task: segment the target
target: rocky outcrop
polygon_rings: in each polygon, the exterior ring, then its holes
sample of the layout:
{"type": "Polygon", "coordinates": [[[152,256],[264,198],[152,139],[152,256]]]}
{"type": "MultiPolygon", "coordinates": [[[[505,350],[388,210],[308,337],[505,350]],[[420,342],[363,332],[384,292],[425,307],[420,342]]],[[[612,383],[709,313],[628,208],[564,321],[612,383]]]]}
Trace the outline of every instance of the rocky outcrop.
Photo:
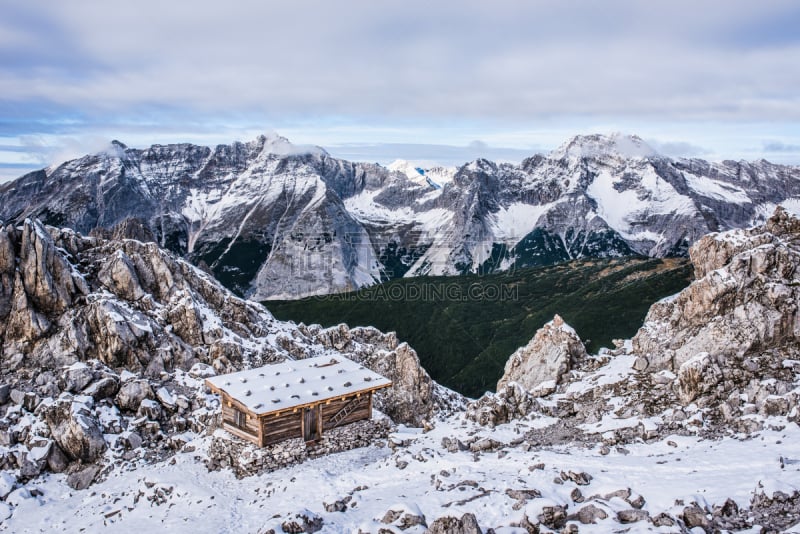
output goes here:
{"type": "Polygon", "coordinates": [[[652,306],[644,325],[632,340],[615,342],[617,348],[589,356],[582,352],[577,337],[549,326],[539,331],[530,345],[516,352],[509,360],[497,394],[485,396],[469,404],[466,417],[488,427],[515,419],[547,416],[559,418],[558,428],[537,436],[537,441],[554,443],[581,440],[609,419],[629,420],[624,426],[601,436],[606,446],[637,439],[649,440],[672,433],[704,433],[711,436],[739,433],[750,434],[764,429],[768,417],[786,417],[790,421],[799,421],[800,399],[796,389],[800,383],[800,284],[800,221],[779,208],[764,225],[747,230],[711,235],[698,241],[691,251],[698,279],[681,292],[652,306]],[[553,358],[536,358],[537,351],[523,352],[534,345],[553,358]],[[577,350],[577,354],[566,349],[571,346],[577,350]]]}
{"type": "Polygon", "coordinates": [[[491,427],[508,422],[515,419],[521,419],[528,415],[537,404],[534,396],[526,390],[517,382],[508,382],[495,393],[488,393],[467,405],[466,417],[482,425],[491,427]]]}
{"type": "Polygon", "coordinates": [[[527,345],[518,349],[507,360],[503,375],[498,382],[496,393],[487,393],[467,406],[466,417],[482,425],[493,426],[528,416],[538,405],[536,398],[551,395],[577,365],[583,364],[587,357],[585,347],[573,328],[566,324],[559,315],[555,315],[554,319],[539,329],[527,345]]]}
{"type": "Polygon", "coordinates": [[[67,455],[71,460],[78,460],[84,463],[92,463],[99,459],[107,448],[100,425],[91,413],[85,398],[76,399],[68,396],[59,399],[45,409],[45,418],[51,434],[58,445],[67,455]]]}
{"type": "Polygon", "coordinates": [[[516,382],[526,390],[534,392],[538,390],[543,394],[550,393],[561,381],[563,376],[587,356],[585,347],[573,328],[568,325],[557,314],[554,319],[538,330],[530,342],[513,353],[506,363],[503,375],[497,385],[497,391],[502,390],[509,382],[516,382]]]}
{"type": "Polygon", "coordinates": [[[83,237],[71,231],[45,227],[37,221],[26,221],[21,228],[6,226],[0,232],[0,310],[8,318],[0,327],[0,365],[8,371],[25,365],[53,369],[93,357],[112,367],[144,372],[153,377],[166,370],[189,367],[197,361],[208,363],[219,362],[222,367],[240,365],[244,359],[255,363],[282,359],[264,337],[276,321],[261,307],[234,297],[206,274],[160,249],[156,244],[133,240],[113,241],[83,237]]]}
{"type": "Polygon", "coordinates": [[[701,353],[707,353],[710,359],[728,359],[741,361],[751,355],[757,355],[771,349],[794,351],[800,336],[800,289],[797,284],[800,261],[800,222],[780,207],[766,224],[749,230],[709,235],[697,242],[691,249],[691,257],[698,279],[675,297],[655,303],[646,317],[644,326],[633,339],[633,352],[643,359],[642,368],[655,371],[666,369],[676,372],[688,361],[701,353]]]}

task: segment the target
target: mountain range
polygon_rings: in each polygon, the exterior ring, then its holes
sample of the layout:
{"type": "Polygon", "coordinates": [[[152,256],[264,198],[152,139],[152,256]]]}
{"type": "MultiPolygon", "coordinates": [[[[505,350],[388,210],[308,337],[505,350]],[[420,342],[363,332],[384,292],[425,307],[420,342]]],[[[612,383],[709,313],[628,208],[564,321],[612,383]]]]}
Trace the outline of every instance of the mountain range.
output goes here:
{"type": "Polygon", "coordinates": [[[155,242],[211,272],[227,287],[253,300],[287,299],[352,290],[397,277],[504,271],[521,267],[552,264],[576,258],[639,255],[657,257],[686,255],[689,247],[705,233],[744,227],[764,221],[777,205],[800,208],[800,167],[776,165],[763,160],[713,163],[698,159],[670,159],[659,154],[638,137],[618,134],[576,136],[548,155],[536,154],[516,165],[479,159],[457,168],[420,169],[400,160],[388,166],[335,159],[323,149],[298,147],[278,135],[211,148],[187,144],[155,145],[141,151],[114,141],[106,150],[37,171],[0,186],[0,220],[20,224],[27,218],[104,237],[134,237],[155,242]]]}

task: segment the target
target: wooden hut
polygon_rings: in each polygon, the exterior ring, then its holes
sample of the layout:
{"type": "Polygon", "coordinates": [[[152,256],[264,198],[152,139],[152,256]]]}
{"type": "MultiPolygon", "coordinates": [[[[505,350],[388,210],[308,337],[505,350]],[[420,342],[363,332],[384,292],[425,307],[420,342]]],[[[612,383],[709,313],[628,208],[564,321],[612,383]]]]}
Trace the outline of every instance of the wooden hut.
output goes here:
{"type": "Polygon", "coordinates": [[[289,438],[302,438],[307,442],[319,441],[324,432],[345,424],[370,418],[372,413],[372,397],[375,391],[392,385],[390,380],[342,356],[325,356],[298,360],[293,360],[206,379],[207,386],[221,396],[223,428],[233,434],[261,446],[272,444],[289,438]]]}

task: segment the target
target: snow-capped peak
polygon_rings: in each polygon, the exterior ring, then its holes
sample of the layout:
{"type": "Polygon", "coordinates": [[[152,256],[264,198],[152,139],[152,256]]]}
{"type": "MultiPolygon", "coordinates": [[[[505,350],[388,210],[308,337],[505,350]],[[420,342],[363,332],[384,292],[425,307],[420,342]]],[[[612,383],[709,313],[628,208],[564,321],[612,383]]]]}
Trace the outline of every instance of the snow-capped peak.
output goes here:
{"type": "Polygon", "coordinates": [[[601,134],[579,135],[574,137],[549,154],[551,159],[578,159],[584,157],[591,157],[613,155],[629,158],[645,158],[657,156],[658,152],[636,135],[627,135],[618,132],[608,135],[601,134]]]}
{"type": "Polygon", "coordinates": [[[298,145],[293,143],[286,138],[276,133],[261,134],[253,141],[250,144],[260,148],[262,153],[267,154],[273,154],[281,156],[304,154],[328,154],[322,147],[309,145],[298,145]]]}
{"type": "Polygon", "coordinates": [[[387,170],[403,173],[411,182],[421,185],[425,185],[437,189],[441,189],[444,184],[452,181],[457,169],[450,167],[445,167],[437,166],[429,168],[425,168],[421,165],[407,160],[398,159],[386,166],[387,170]]]}
{"type": "Polygon", "coordinates": [[[411,161],[400,159],[398,159],[386,166],[391,171],[400,172],[413,182],[418,184],[427,185],[427,183],[424,169],[416,166],[411,161]]]}

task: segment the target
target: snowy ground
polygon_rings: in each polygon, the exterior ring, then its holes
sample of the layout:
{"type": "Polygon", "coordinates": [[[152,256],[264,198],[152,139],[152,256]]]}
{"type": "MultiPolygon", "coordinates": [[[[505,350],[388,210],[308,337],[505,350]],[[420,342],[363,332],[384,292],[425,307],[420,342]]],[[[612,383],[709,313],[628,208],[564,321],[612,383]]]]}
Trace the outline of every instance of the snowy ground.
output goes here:
{"type": "MultiPolygon", "coordinates": [[[[407,444],[395,448],[374,446],[337,454],[264,475],[237,480],[230,471],[208,472],[202,462],[204,442],[198,440],[196,452],[176,454],[175,459],[122,472],[118,467],[106,480],[83,491],[69,490],[62,475],[48,475],[9,496],[8,502],[16,505],[12,516],[0,525],[0,532],[102,532],[143,532],[154,529],[167,532],[257,532],[272,528],[281,533],[280,525],[289,515],[306,508],[324,519],[322,532],[375,532],[388,526],[378,522],[389,509],[421,510],[429,523],[442,516],[474,512],[482,528],[508,527],[526,515],[534,519],[544,506],[561,503],[572,514],[585,505],[572,502],[571,494],[577,487],[586,498],[628,488],[645,498],[644,508],[653,516],[666,511],[676,517],[688,504],[713,505],[732,497],[741,507],[748,507],[754,492],[793,491],[800,489],[800,428],[794,424],[768,420],[765,430],[748,439],[727,438],[715,441],[674,436],[656,442],[627,445],[602,456],[601,445],[537,448],[509,445],[530,429],[553,421],[542,420],[514,422],[492,429],[475,426],[459,416],[437,422],[435,429],[427,433],[407,428],[392,437],[407,444]],[[476,435],[506,443],[506,447],[490,452],[449,452],[440,444],[445,436],[474,441],[476,435]],[[593,477],[588,485],[578,487],[574,482],[554,483],[562,471],[585,472],[593,477]],[[537,489],[543,495],[521,504],[505,493],[509,490],[537,489]],[[346,512],[326,512],[324,505],[352,495],[346,512]]],[[[580,525],[580,532],[605,532],[629,527],[629,532],[676,531],[665,526],[659,530],[646,520],[623,526],[616,521],[616,511],[632,507],[619,497],[593,503],[607,511],[609,518],[594,525],[580,525]]],[[[415,526],[405,532],[422,532],[425,527],[415,526]]],[[[519,529],[503,528],[497,532],[525,532],[519,529]]]]}

